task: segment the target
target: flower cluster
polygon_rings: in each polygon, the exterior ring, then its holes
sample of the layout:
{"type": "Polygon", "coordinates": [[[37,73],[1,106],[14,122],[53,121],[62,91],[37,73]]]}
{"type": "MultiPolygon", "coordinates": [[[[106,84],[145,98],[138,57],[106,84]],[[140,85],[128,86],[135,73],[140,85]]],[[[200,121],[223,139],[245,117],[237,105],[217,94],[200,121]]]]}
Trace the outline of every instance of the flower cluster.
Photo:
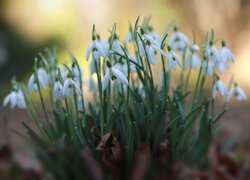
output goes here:
{"type": "Polygon", "coordinates": [[[46,55],[39,53],[40,59],[36,58],[31,75],[28,82],[28,86],[24,86],[14,80],[12,84],[12,91],[4,98],[3,106],[10,104],[12,109],[17,106],[22,109],[26,108],[41,132],[38,136],[28,125],[24,125],[35,140],[41,135],[39,142],[54,144],[59,139],[78,147],[89,146],[96,147],[96,142],[106,133],[114,131],[129,157],[142,142],[151,142],[152,152],[158,152],[160,141],[167,138],[171,145],[172,159],[188,159],[188,153],[195,153],[196,158],[203,156],[204,151],[189,151],[197,145],[211,141],[203,141],[205,133],[212,137],[211,127],[227,110],[226,106],[221,107],[221,113],[214,112],[217,93],[225,98],[224,105],[228,104],[233,95],[239,101],[247,101],[247,96],[237,83],[232,80],[226,86],[222,80],[222,76],[235,60],[234,56],[223,39],[221,48],[217,49],[213,31],[207,33],[203,43],[199,45],[195,40],[194,36],[192,41],[177,27],[168,26],[168,31],[162,36],[155,32],[147,19],[139,24],[139,17],[134,25],[130,25],[128,34],[124,41],[120,40],[115,23],[107,40],[100,35],[93,25],[91,41],[86,49],[86,61],[89,61],[91,77],[89,91],[92,96],[91,101],[84,95],[87,84],[76,58],[70,52],[71,65],[58,66],[57,57],[55,51],[46,50],[46,55]],[[45,119],[38,115],[31,94],[33,91],[38,92],[45,119]],[[162,78],[161,84],[155,83],[154,73],[162,73],[162,78]],[[193,126],[198,119],[200,124],[200,131],[193,133],[193,126]],[[48,115],[47,104],[51,103],[53,110],[53,115],[48,115]],[[211,98],[206,98],[207,91],[211,92],[211,98]],[[194,78],[191,84],[189,78],[194,78]],[[185,156],[177,153],[184,152],[185,156]],[[50,97],[50,102],[46,100],[50,97]]]}

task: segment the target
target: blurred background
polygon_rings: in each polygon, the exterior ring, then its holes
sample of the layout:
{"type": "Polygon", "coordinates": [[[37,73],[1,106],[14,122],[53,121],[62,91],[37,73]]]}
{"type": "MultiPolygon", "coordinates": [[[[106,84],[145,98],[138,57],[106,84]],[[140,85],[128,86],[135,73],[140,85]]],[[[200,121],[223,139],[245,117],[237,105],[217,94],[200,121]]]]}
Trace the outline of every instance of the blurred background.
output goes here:
{"type": "MultiPolygon", "coordinates": [[[[128,21],[134,22],[139,14],[142,17],[152,16],[151,24],[154,26],[156,31],[163,35],[167,24],[173,19],[183,32],[191,37],[193,28],[197,34],[197,39],[202,39],[207,31],[213,28],[218,39],[225,39],[227,44],[234,53],[236,58],[236,62],[224,78],[227,82],[233,73],[239,85],[243,87],[250,99],[250,0],[181,0],[177,1],[169,0],[127,0],[123,1],[113,0],[0,0],[0,105],[0,141],[7,141],[10,137],[11,131],[2,131],[8,129],[16,129],[21,127],[20,122],[29,119],[24,111],[17,110],[11,111],[7,108],[2,108],[2,101],[8,92],[10,87],[9,83],[14,74],[18,80],[27,83],[27,79],[30,74],[34,59],[40,51],[47,47],[57,46],[60,62],[66,62],[68,58],[66,50],[69,49],[74,53],[85,69],[88,69],[85,63],[85,55],[86,49],[91,40],[91,35],[92,25],[96,24],[97,31],[105,38],[109,35],[108,30],[112,28],[113,23],[117,22],[117,31],[120,35],[120,39],[124,39],[128,31],[128,21]]],[[[250,127],[249,101],[244,103],[240,103],[233,101],[231,105],[232,109],[228,112],[224,118],[226,122],[227,130],[237,133],[242,132],[241,139],[246,139],[250,137],[248,130],[250,127]]]]}

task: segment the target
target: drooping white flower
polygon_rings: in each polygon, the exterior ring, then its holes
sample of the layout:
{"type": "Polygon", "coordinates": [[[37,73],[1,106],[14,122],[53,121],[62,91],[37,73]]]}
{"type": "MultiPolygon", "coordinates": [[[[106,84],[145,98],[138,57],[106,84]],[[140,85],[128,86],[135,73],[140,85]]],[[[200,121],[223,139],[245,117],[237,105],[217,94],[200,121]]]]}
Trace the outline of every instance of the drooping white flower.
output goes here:
{"type": "Polygon", "coordinates": [[[3,106],[8,106],[6,105],[10,103],[11,110],[12,108],[13,110],[16,106],[20,108],[21,109],[25,109],[26,107],[26,103],[24,95],[21,89],[20,88],[16,91],[17,90],[14,90],[6,96],[3,102],[3,106]]]}
{"type": "Polygon", "coordinates": [[[107,57],[109,53],[109,42],[108,42],[100,37],[101,36],[97,35],[98,42],[99,42],[103,49],[104,55],[104,57],[107,57]]]}
{"type": "Polygon", "coordinates": [[[191,47],[191,50],[194,51],[199,51],[200,49],[198,45],[197,44],[193,44],[191,47]]]}
{"type": "Polygon", "coordinates": [[[154,31],[151,31],[147,34],[150,36],[157,42],[159,46],[160,46],[162,42],[162,38],[161,37],[158,33],[154,31]]]}
{"type": "Polygon", "coordinates": [[[222,41],[222,48],[220,50],[220,54],[221,58],[224,63],[228,63],[226,62],[229,61],[232,63],[236,62],[235,61],[234,55],[233,54],[230,49],[226,47],[226,45],[224,41],[222,41]]]}
{"type": "Polygon", "coordinates": [[[54,94],[57,100],[64,99],[63,90],[63,86],[59,80],[57,78],[56,81],[54,85],[54,94]]]}
{"type": "Polygon", "coordinates": [[[95,59],[99,59],[101,55],[102,56],[105,57],[105,53],[101,44],[97,41],[95,36],[94,35],[93,40],[87,49],[86,56],[87,61],[89,58],[91,53],[92,53],[92,57],[95,59]]]}
{"type": "Polygon", "coordinates": [[[169,52],[167,58],[168,56],[168,68],[169,70],[173,69],[176,70],[177,64],[180,68],[182,66],[178,56],[177,55],[171,48],[172,47],[168,46],[168,50],[169,52]]]}
{"type": "Polygon", "coordinates": [[[214,84],[212,92],[212,97],[215,98],[217,94],[218,91],[220,95],[223,96],[227,95],[228,91],[226,86],[225,85],[222,81],[223,80],[218,79],[217,80],[214,84]]]}
{"type": "Polygon", "coordinates": [[[158,51],[162,56],[166,57],[167,56],[163,50],[158,46],[154,44],[150,43],[152,42],[148,40],[146,46],[146,51],[148,59],[151,65],[152,63],[153,65],[156,64],[156,55],[158,51]]]}
{"type": "Polygon", "coordinates": [[[229,102],[233,95],[235,96],[238,101],[246,101],[247,99],[247,97],[245,93],[242,89],[243,88],[240,88],[236,83],[234,87],[230,92],[229,92],[227,97],[226,102],[229,102]]]}
{"type": "Polygon", "coordinates": [[[183,33],[178,30],[179,29],[175,27],[174,30],[173,34],[171,36],[169,41],[169,45],[174,49],[172,50],[177,50],[177,51],[181,52],[185,50],[189,43],[189,40],[187,36],[183,33]]]}
{"type": "Polygon", "coordinates": [[[203,76],[206,76],[207,75],[211,77],[214,75],[214,69],[215,65],[213,61],[209,59],[210,60],[206,60],[202,62],[202,72],[203,76]]]}
{"type": "Polygon", "coordinates": [[[111,66],[108,61],[107,64],[109,68],[109,69],[106,73],[103,79],[102,86],[102,91],[104,91],[108,85],[108,84],[110,80],[114,80],[118,82],[123,84],[128,85],[128,81],[126,77],[125,76],[122,71],[121,71],[115,66],[111,67],[111,66]]]}
{"type": "MultiPolygon", "coordinates": [[[[124,59],[120,59],[122,60],[118,62],[114,67],[121,71],[123,74],[127,75],[128,73],[128,68],[127,63],[124,59]]],[[[132,71],[132,73],[136,72],[136,69],[134,64],[130,63],[130,74],[132,71]]]]}
{"type": "Polygon", "coordinates": [[[200,67],[201,65],[201,61],[199,57],[199,56],[196,55],[192,53],[190,53],[187,58],[185,62],[184,63],[184,70],[185,70],[189,67],[193,68],[191,69],[196,69],[200,67]]]}
{"type": "MultiPolygon", "coordinates": [[[[44,69],[40,68],[37,71],[37,75],[38,79],[37,80],[42,88],[46,90],[46,89],[48,82],[49,77],[45,71],[44,69]]],[[[36,91],[38,91],[38,85],[35,78],[35,74],[33,73],[30,78],[28,82],[28,91],[30,94],[33,90],[34,89],[36,91]]]]}
{"type": "Polygon", "coordinates": [[[62,92],[64,98],[72,96],[74,93],[74,88],[78,94],[81,94],[81,90],[79,86],[72,78],[68,77],[64,83],[63,86],[63,94],[62,92]]]}
{"type": "Polygon", "coordinates": [[[111,49],[116,52],[122,55],[124,54],[124,53],[121,47],[121,44],[117,37],[115,35],[115,38],[113,42],[112,47],[111,49]]]}
{"type": "Polygon", "coordinates": [[[227,70],[228,68],[227,62],[226,64],[222,58],[219,62],[215,63],[217,70],[221,73],[225,72],[226,68],[227,70]]]}
{"type": "Polygon", "coordinates": [[[221,59],[220,54],[216,47],[212,45],[214,44],[211,42],[210,43],[210,44],[208,48],[207,47],[207,52],[210,59],[213,60],[214,63],[216,63],[220,62],[221,59]]]}

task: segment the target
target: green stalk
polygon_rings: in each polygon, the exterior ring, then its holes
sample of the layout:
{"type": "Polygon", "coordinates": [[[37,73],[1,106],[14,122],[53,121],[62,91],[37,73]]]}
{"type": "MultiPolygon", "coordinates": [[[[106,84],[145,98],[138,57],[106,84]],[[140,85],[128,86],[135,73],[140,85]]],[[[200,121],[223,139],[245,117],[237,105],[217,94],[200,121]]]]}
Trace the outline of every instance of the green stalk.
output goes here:
{"type": "Polygon", "coordinates": [[[102,91],[101,73],[101,65],[99,60],[97,65],[97,63],[95,60],[95,65],[97,72],[98,86],[99,94],[99,98],[100,114],[101,122],[100,120],[101,125],[100,123],[101,131],[101,135],[105,134],[104,133],[104,117],[103,106],[102,108],[103,104],[102,91]]]}

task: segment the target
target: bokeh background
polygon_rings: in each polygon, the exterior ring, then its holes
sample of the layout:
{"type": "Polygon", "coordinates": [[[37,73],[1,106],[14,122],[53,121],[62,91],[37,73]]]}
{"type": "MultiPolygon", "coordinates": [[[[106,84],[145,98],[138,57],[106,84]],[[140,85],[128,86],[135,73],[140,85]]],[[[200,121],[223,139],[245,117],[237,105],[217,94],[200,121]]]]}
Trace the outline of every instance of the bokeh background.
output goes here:
{"type": "MultiPolygon", "coordinates": [[[[191,38],[193,28],[195,31],[198,39],[203,38],[206,32],[212,28],[215,30],[217,39],[225,39],[228,45],[234,53],[236,58],[236,62],[223,78],[226,82],[230,78],[229,74],[234,74],[239,85],[243,87],[250,100],[250,0],[179,0],[177,1],[169,0],[75,0],[0,0],[0,103],[9,91],[9,81],[15,75],[18,80],[26,83],[27,79],[30,74],[34,59],[40,51],[43,51],[44,47],[57,47],[60,61],[65,63],[68,58],[66,49],[71,50],[87,72],[87,66],[85,62],[85,54],[86,48],[91,40],[91,33],[92,25],[96,23],[97,31],[104,37],[108,37],[109,31],[115,21],[117,24],[117,31],[123,40],[128,31],[128,21],[134,22],[139,14],[142,17],[152,16],[151,24],[154,25],[156,31],[163,35],[166,27],[169,22],[174,18],[176,24],[191,38]]],[[[224,123],[229,134],[237,134],[242,141],[250,137],[248,130],[250,127],[249,101],[242,103],[234,101],[229,106],[233,108],[228,112],[224,118],[224,123]]],[[[12,138],[13,135],[9,129],[21,129],[20,121],[26,121],[28,118],[25,112],[18,110],[11,111],[7,108],[3,108],[0,104],[0,142],[13,141],[13,144],[18,144],[16,138],[12,138]]],[[[20,156],[21,161],[24,156],[20,156]]]]}

